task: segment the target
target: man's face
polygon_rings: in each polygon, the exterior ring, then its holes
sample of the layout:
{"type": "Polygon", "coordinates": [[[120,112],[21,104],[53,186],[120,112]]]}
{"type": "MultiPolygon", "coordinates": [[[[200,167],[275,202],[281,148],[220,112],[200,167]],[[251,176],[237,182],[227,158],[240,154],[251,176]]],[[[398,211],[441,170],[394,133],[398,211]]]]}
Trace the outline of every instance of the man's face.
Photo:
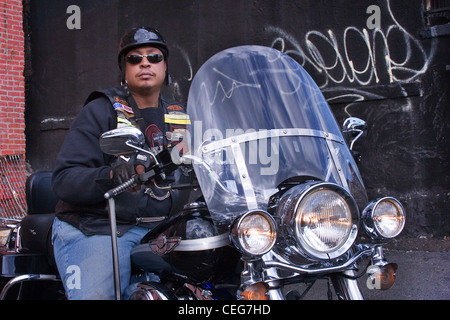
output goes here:
{"type": "Polygon", "coordinates": [[[154,63],[149,62],[146,56],[153,54],[163,54],[159,49],[152,47],[139,47],[141,48],[134,49],[128,52],[125,57],[132,55],[142,55],[144,56],[140,63],[134,64],[125,61],[125,79],[131,92],[139,92],[142,94],[149,93],[153,90],[160,90],[164,82],[167,68],[165,60],[154,63]]]}

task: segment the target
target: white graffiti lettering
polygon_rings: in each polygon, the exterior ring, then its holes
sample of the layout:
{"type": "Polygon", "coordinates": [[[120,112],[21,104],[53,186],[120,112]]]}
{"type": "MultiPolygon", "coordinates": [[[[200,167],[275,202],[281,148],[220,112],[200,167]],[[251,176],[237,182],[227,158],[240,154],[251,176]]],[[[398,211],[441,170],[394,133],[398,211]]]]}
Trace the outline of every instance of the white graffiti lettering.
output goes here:
{"type": "Polygon", "coordinates": [[[432,44],[431,48],[427,51],[421,42],[408,32],[396,19],[391,9],[390,1],[386,0],[385,14],[383,18],[383,24],[388,24],[380,28],[374,27],[370,30],[353,26],[349,26],[339,35],[332,30],[323,31],[313,30],[306,33],[303,45],[295,37],[276,26],[268,26],[265,30],[276,35],[271,45],[294,57],[305,67],[311,67],[316,72],[313,76],[321,89],[331,85],[357,84],[363,86],[377,84],[382,82],[393,83],[407,83],[413,80],[426,71],[435,53],[436,43],[432,44]]]}

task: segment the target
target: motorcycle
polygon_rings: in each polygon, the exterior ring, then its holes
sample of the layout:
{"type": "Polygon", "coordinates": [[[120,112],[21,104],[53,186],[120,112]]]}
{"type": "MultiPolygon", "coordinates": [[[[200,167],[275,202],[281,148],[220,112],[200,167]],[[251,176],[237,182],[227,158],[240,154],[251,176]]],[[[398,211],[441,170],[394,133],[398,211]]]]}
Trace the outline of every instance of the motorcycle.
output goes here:
{"type": "MultiPolygon", "coordinates": [[[[109,204],[116,298],[121,299],[115,232],[115,215],[114,196],[149,180],[162,189],[190,191],[189,201],[180,211],[169,217],[148,233],[130,255],[135,269],[132,284],[127,290],[126,298],[132,300],[202,300],[225,299],[254,300],[297,300],[303,298],[317,279],[331,280],[337,299],[363,299],[358,279],[367,275],[366,285],[371,289],[387,290],[394,284],[397,265],[386,261],[382,245],[400,234],[405,224],[405,210],[397,199],[389,196],[369,201],[356,163],[359,156],[353,148],[355,142],[367,131],[364,120],[352,117],[346,120],[341,131],[319,88],[300,64],[282,52],[263,46],[241,46],[222,51],[210,58],[195,75],[189,92],[187,109],[190,122],[185,132],[178,132],[179,143],[176,148],[155,154],[143,147],[145,139],[141,131],[132,127],[115,129],[102,135],[100,142],[103,152],[115,155],[146,151],[153,159],[154,166],[105,194],[109,204]],[[194,170],[196,182],[188,184],[179,184],[167,180],[167,174],[176,167],[185,172],[194,170]],[[304,292],[285,290],[291,284],[307,284],[304,292]]],[[[8,276],[12,279],[3,287],[0,298],[8,297],[11,288],[32,280],[58,281],[57,273],[53,272],[48,240],[48,227],[37,227],[33,224],[53,219],[50,212],[47,218],[35,218],[42,215],[29,215],[22,220],[20,228],[11,227],[11,236],[5,249],[0,250],[2,261],[2,278],[8,276]],[[6,260],[32,259],[46,260],[48,269],[40,272],[38,267],[30,271],[16,267],[4,268],[6,260]],[[22,234],[32,229],[46,243],[35,249],[30,238],[22,234]]]]}

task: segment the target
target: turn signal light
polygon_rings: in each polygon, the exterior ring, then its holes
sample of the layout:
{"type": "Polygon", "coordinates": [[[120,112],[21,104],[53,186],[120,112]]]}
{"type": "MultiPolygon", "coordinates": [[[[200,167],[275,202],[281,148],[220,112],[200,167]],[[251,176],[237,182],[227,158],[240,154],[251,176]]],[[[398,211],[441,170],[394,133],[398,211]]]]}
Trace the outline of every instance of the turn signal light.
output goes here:
{"type": "Polygon", "coordinates": [[[373,265],[367,268],[368,278],[366,284],[369,289],[387,290],[387,289],[391,288],[395,281],[397,266],[397,264],[393,263],[389,263],[382,266],[373,265]]]}
{"type": "Polygon", "coordinates": [[[243,297],[243,300],[268,300],[267,292],[268,290],[267,285],[261,282],[257,282],[249,286],[239,295],[243,297]]]}

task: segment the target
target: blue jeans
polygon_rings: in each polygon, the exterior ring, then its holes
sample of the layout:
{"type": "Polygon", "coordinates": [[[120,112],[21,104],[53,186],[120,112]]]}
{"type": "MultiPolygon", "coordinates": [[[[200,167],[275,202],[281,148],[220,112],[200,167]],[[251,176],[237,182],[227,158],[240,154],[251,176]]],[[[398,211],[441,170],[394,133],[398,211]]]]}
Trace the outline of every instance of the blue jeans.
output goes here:
{"type": "MultiPolygon", "coordinates": [[[[111,241],[110,235],[100,235],[86,236],[78,229],[67,223],[55,218],[53,225],[53,229],[52,240],[54,245],[55,257],[59,273],[66,291],[66,297],[70,300],[110,300],[115,298],[111,241]]],[[[118,250],[120,270],[120,278],[122,294],[130,283],[131,268],[130,255],[132,248],[136,246],[149,230],[146,228],[135,226],[118,238],[118,250]]]]}

